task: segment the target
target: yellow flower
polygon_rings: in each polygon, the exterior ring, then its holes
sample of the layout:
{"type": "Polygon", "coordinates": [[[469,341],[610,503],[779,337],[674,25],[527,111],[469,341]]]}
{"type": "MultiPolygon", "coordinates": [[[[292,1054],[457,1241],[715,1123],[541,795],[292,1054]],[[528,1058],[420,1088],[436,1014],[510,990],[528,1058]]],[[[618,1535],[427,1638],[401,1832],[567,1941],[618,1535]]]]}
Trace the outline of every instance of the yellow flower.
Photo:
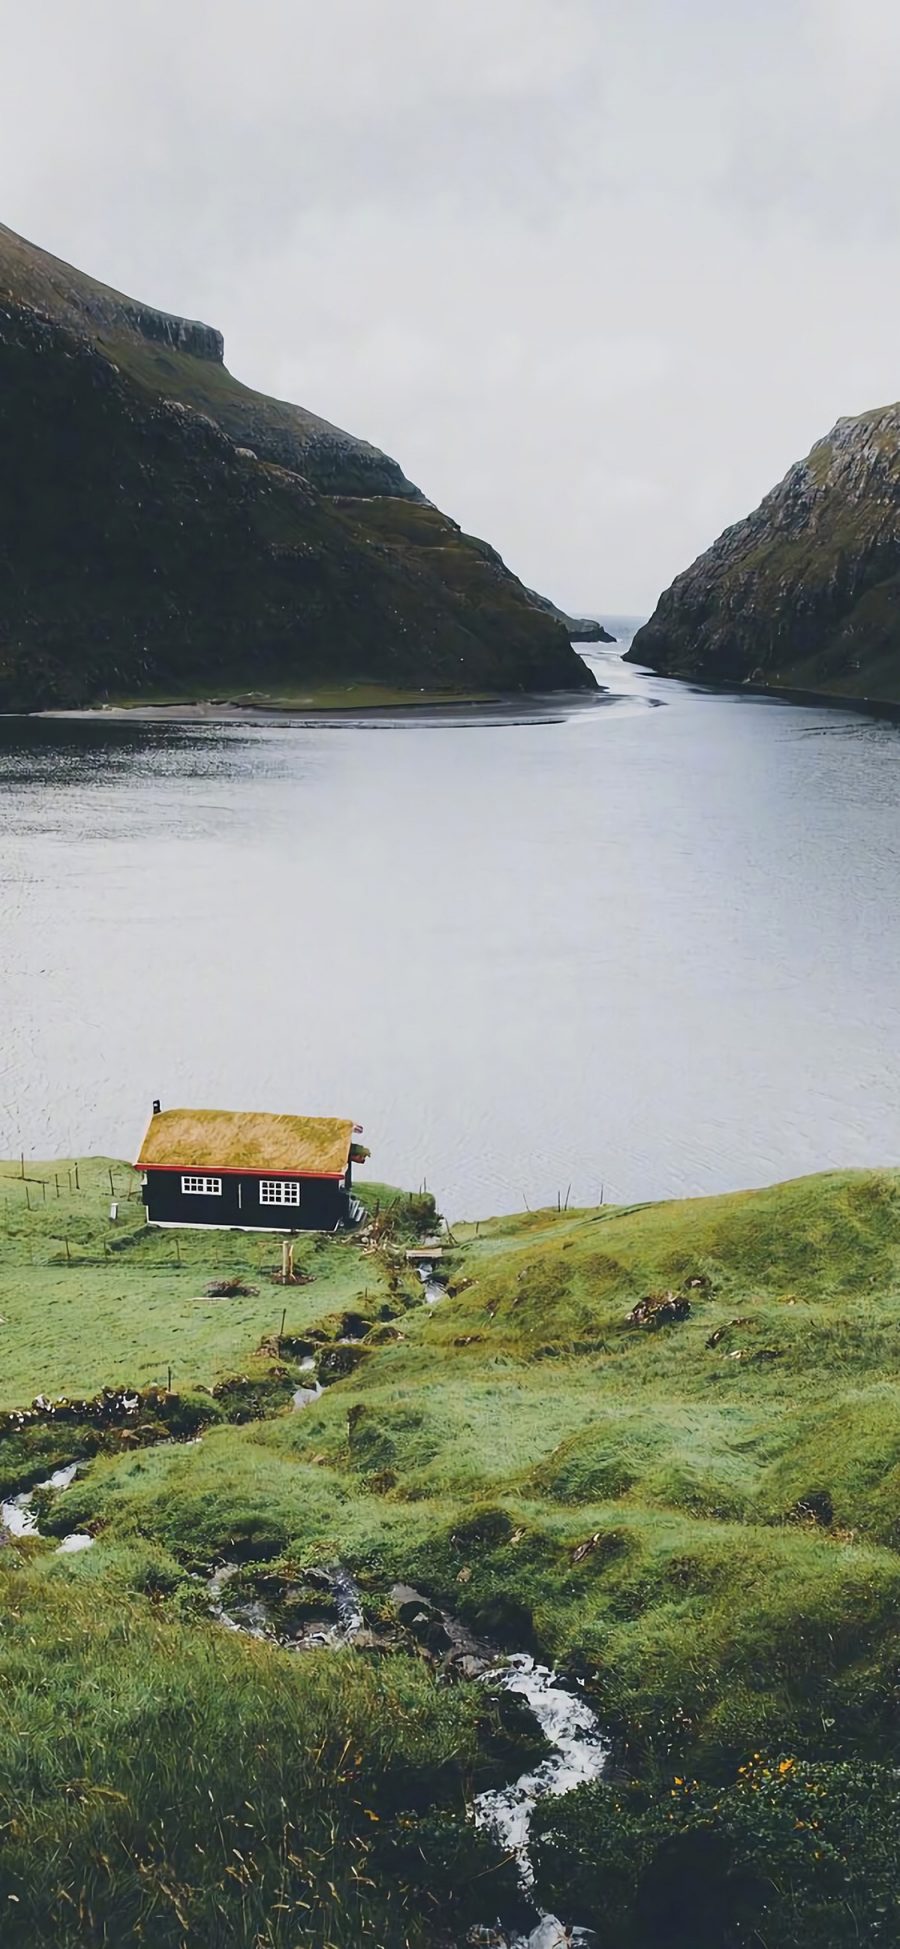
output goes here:
{"type": "Polygon", "coordinates": [[[779,1765],[779,1773],[782,1775],[786,1773],[793,1768],[794,1764],[793,1759],[785,1759],[779,1765]]]}

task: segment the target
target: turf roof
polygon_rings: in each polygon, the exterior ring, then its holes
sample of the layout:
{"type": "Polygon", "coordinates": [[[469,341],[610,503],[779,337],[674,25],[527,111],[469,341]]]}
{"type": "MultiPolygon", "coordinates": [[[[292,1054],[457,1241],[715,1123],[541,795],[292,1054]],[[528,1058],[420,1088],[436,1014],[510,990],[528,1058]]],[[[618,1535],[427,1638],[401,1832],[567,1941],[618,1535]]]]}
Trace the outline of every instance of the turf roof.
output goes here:
{"type": "Polygon", "coordinates": [[[137,1161],[137,1168],[231,1171],[243,1170],[314,1176],[342,1177],[347,1167],[354,1126],[350,1119],[306,1117],[255,1112],[175,1109],[156,1113],[151,1119],[137,1161]]]}

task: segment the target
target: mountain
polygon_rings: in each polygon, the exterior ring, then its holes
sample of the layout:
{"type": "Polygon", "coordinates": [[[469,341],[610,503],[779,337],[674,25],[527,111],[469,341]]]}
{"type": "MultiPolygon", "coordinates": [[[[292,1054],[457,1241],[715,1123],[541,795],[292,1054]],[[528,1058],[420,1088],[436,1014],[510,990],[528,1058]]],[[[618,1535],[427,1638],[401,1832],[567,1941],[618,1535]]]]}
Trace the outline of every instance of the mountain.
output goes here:
{"type": "Polygon", "coordinates": [[[616,640],[596,618],[572,616],[561,609],[549,599],[530,589],[526,591],[531,601],[538,609],[562,622],[566,628],[570,641],[575,642],[586,641],[613,644],[616,640]]]}
{"type": "Polygon", "coordinates": [[[313,694],[367,681],[399,691],[536,691],[595,687],[560,623],[543,613],[497,555],[430,504],[391,458],[305,410],[249,390],[226,371],[222,336],[212,327],[155,310],[110,290],[0,226],[0,640],[0,710],[77,706],[112,697],[313,694]]]}
{"type": "Polygon", "coordinates": [[[649,622],[636,634],[628,656],[664,674],[891,702],[900,701],[900,404],[840,421],[746,519],[733,526],[666,590],[649,622]]]}

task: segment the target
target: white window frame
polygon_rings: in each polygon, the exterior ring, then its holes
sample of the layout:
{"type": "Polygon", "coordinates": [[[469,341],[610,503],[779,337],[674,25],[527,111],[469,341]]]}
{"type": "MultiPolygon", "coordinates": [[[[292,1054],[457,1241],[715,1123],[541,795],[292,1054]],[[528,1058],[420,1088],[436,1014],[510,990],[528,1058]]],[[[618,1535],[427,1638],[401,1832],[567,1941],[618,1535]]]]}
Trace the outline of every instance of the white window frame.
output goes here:
{"type": "Polygon", "coordinates": [[[193,1173],[182,1175],[181,1180],[182,1195],[215,1196],[222,1196],[222,1177],[193,1173]]]}
{"type": "Polygon", "coordinates": [[[301,1191],[300,1182],[295,1179],[259,1179],[259,1195],[260,1205],[267,1207],[299,1207],[301,1200],[301,1191]]]}

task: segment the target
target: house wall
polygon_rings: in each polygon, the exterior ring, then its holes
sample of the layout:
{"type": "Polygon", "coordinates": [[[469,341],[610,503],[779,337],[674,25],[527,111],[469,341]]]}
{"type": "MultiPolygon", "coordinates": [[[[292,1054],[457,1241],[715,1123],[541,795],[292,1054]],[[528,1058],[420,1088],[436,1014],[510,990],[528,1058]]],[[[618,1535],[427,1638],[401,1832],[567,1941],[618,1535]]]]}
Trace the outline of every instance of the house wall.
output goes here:
{"type": "Polygon", "coordinates": [[[181,1171],[148,1171],[142,1193],[149,1223],[217,1226],[288,1232],[304,1230],[331,1230],[349,1215],[349,1197],[339,1181],[320,1179],[302,1179],[300,1206],[260,1205],[258,1176],[241,1174],[222,1176],[222,1195],[200,1196],[181,1192],[181,1171]]]}

